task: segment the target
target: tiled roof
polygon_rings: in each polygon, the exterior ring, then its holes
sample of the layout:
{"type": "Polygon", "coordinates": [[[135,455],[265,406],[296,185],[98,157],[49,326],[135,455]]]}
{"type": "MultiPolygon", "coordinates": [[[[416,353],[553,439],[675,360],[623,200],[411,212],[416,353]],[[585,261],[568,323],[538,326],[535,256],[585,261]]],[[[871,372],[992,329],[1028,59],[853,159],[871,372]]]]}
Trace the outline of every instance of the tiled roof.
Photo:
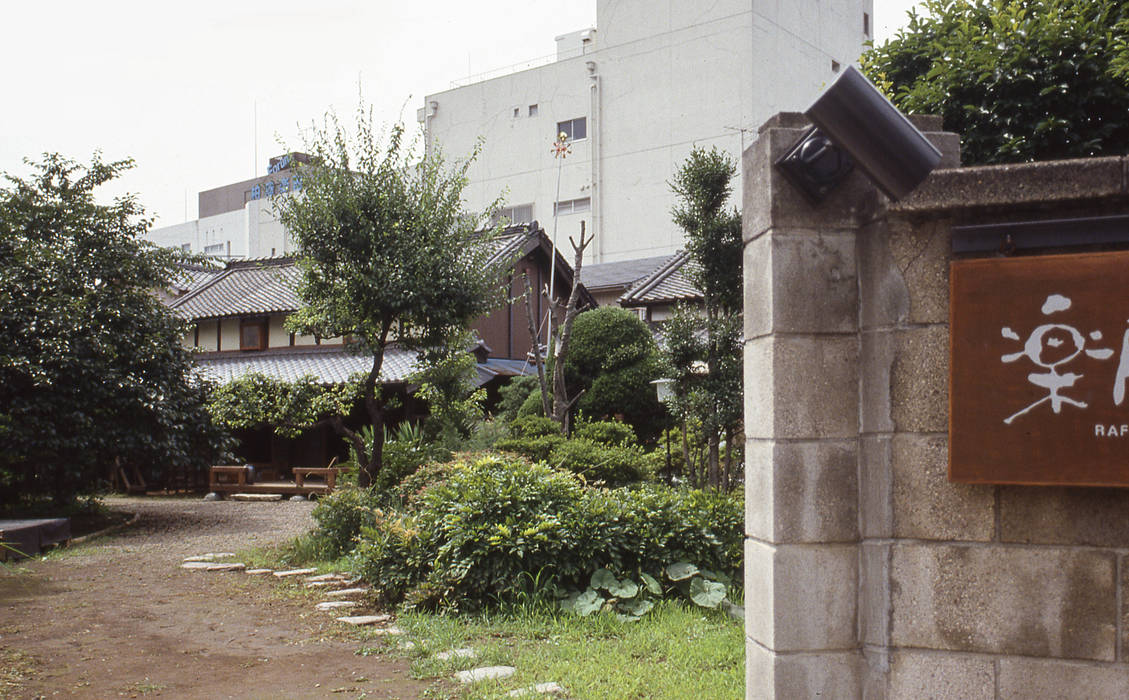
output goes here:
{"type": "Polygon", "coordinates": [[[288,312],[301,308],[296,290],[301,277],[301,272],[288,257],[262,260],[231,262],[227,269],[193,290],[170,303],[170,307],[183,318],[190,319],[211,318],[244,314],[259,314],[288,312]]]}
{"type": "MultiPolygon", "coordinates": [[[[294,381],[306,375],[312,375],[325,384],[343,383],[353,374],[370,371],[372,364],[371,356],[353,355],[338,347],[315,346],[310,348],[292,349],[279,349],[255,352],[203,355],[196,358],[197,367],[209,378],[224,383],[252,373],[260,373],[270,377],[286,381],[294,381]]],[[[381,376],[384,383],[403,383],[416,367],[417,353],[396,347],[388,347],[385,352],[381,376]]]]}
{"type": "MultiPolygon", "coordinates": [[[[231,353],[204,355],[196,358],[197,367],[210,379],[223,383],[231,381],[248,374],[257,373],[281,380],[292,382],[308,375],[316,377],[323,384],[340,384],[355,374],[370,371],[372,356],[353,355],[338,347],[315,346],[311,348],[272,350],[237,354],[231,353]]],[[[404,383],[417,368],[418,354],[392,345],[385,352],[381,375],[382,383],[404,383]]],[[[518,376],[533,372],[532,366],[525,361],[492,358],[477,364],[477,386],[481,386],[498,376],[518,376]]]]}
{"type": "Polygon", "coordinates": [[[661,303],[698,300],[702,299],[702,294],[685,274],[686,266],[694,264],[689,260],[689,253],[680,251],[643,279],[633,288],[619,298],[619,305],[626,307],[638,307],[661,303]]]}
{"type": "Polygon", "coordinates": [[[180,273],[173,282],[173,285],[176,296],[182,296],[195,291],[198,288],[209,282],[224,272],[223,268],[208,269],[192,266],[194,267],[182,267],[180,273]]]}
{"type": "Polygon", "coordinates": [[[632,260],[628,260],[584,266],[581,275],[583,285],[591,291],[600,291],[605,288],[618,288],[628,289],[636,282],[651,273],[669,258],[669,256],[660,256],[632,260]]]}

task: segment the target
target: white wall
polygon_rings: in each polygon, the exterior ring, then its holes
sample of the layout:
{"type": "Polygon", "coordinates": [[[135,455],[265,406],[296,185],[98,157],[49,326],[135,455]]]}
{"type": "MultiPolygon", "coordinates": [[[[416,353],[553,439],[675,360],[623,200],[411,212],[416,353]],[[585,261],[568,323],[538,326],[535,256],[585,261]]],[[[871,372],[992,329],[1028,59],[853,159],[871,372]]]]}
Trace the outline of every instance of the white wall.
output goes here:
{"type": "Polygon", "coordinates": [[[147,235],[148,239],[163,247],[181,248],[186,243],[192,253],[206,253],[208,246],[219,244],[224,245],[222,255],[238,259],[280,256],[294,251],[293,244],[274,214],[271,198],[250,201],[241,209],[175,225],[153,229],[147,235]]]}
{"type": "Polygon", "coordinates": [[[431,142],[440,144],[448,157],[468,154],[478,137],[485,137],[484,150],[470,172],[469,206],[481,210],[506,190],[509,205],[535,202],[534,215],[551,234],[557,163],[549,152],[557,121],[582,115],[588,118],[588,139],[576,144],[563,169],[560,200],[592,197],[593,212],[561,218],[559,242],[567,248],[567,235],[576,235],[582,217],[599,233],[588,262],[606,262],[672,253],[682,245],[682,234],[669,219],[674,200],[667,183],[695,145],[719,147],[737,159],[767,118],[779,111],[803,111],[835,76],[832,60],[843,66],[856,61],[868,37],[863,32],[863,12],[870,13],[873,27],[872,0],[720,0],[706,4],[672,0],[597,0],[597,26],[583,55],[574,55],[578,32],[561,35],[556,63],[427,96],[421,114],[431,142]],[[538,103],[539,116],[530,119],[527,105],[538,103]],[[428,117],[430,102],[438,106],[428,117]]]}

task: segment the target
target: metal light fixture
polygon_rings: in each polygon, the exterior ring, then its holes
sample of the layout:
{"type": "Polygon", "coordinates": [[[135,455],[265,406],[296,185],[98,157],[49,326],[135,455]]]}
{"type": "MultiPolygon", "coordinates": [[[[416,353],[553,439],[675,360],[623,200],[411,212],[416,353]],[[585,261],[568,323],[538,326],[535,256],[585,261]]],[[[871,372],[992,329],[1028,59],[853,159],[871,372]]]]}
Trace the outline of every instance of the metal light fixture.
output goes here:
{"type": "Polygon", "coordinates": [[[813,203],[818,203],[857,166],[892,200],[898,200],[912,192],[941,161],[941,152],[856,68],[849,65],[805,113],[813,125],[789,151],[776,161],[776,165],[813,203]]]}

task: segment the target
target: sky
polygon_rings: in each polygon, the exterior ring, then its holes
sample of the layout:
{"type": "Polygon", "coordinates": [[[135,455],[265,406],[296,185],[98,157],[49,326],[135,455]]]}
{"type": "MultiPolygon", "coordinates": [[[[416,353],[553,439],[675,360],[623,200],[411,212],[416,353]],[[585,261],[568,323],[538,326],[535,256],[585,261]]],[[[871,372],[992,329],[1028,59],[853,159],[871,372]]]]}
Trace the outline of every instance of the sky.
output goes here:
{"type": "MultiPolygon", "coordinates": [[[[197,218],[197,192],[264,174],[270,157],[301,146],[302,132],[331,109],[346,117],[354,112],[361,98],[371,106],[380,125],[402,120],[411,128],[425,95],[451,88],[451,82],[554,54],[556,35],[595,25],[596,0],[559,3],[525,0],[431,0],[427,2],[376,0],[269,0],[195,0],[189,4],[147,0],[60,0],[7,4],[4,11],[5,35],[0,44],[0,66],[4,66],[3,97],[0,101],[0,171],[26,177],[25,159],[53,151],[83,163],[99,150],[104,160],[134,159],[135,167],[102,193],[107,197],[133,192],[159,227],[197,218]]],[[[915,0],[874,0],[875,41],[879,44],[898,30],[915,0]]]]}

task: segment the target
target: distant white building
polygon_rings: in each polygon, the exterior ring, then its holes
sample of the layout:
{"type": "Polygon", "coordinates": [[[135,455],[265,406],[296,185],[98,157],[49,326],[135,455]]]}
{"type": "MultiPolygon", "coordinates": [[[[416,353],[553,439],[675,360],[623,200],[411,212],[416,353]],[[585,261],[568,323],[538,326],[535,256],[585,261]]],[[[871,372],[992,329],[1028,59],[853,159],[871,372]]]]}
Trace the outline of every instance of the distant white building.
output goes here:
{"type": "MultiPolygon", "coordinates": [[[[480,137],[485,139],[484,149],[470,170],[469,208],[481,210],[506,192],[507,215],[516,223],[538,220],[551,235],[555,208],[559,213],[558,243],[567,247],[567,235],[577,235],[581,219],[596,235],[588,261],[600,263],[672,254],[682,246],[682,232],[670,221],[674,199],[667,183],[695,145],[719,148],[738,158],[765,119],[780,111],[803,111],[844,66],[856,62],[873,31],[873,0],[720,0],[704,3],[677,0],[597,0],[597,27],[557,36],[557,57],[546,64],[457,86],[428,96],[417,114],[431,147],[439,146],[449,158],[467,155],[480,137]],[[560,130],[570,135],[572,153],[561,163],[551,152],[552,141],[560,130]]],[[[740,180],[734,188],[739,205],[740,180]]]]}
{"type": "Polygon", "coordinates": [[[276,195],[301,190],[301,179],[290,170],[294,161],[308,161],[307,154],[296,153],[270,158],[267,175],[199,192],[199,219],[151,230],[147,238],[163,247],[179,248],[194,253],[201,253],[225,259],[265,258],[285,255],[294,251],[294,244],[275,215],[271,199],[276,195]]]}

